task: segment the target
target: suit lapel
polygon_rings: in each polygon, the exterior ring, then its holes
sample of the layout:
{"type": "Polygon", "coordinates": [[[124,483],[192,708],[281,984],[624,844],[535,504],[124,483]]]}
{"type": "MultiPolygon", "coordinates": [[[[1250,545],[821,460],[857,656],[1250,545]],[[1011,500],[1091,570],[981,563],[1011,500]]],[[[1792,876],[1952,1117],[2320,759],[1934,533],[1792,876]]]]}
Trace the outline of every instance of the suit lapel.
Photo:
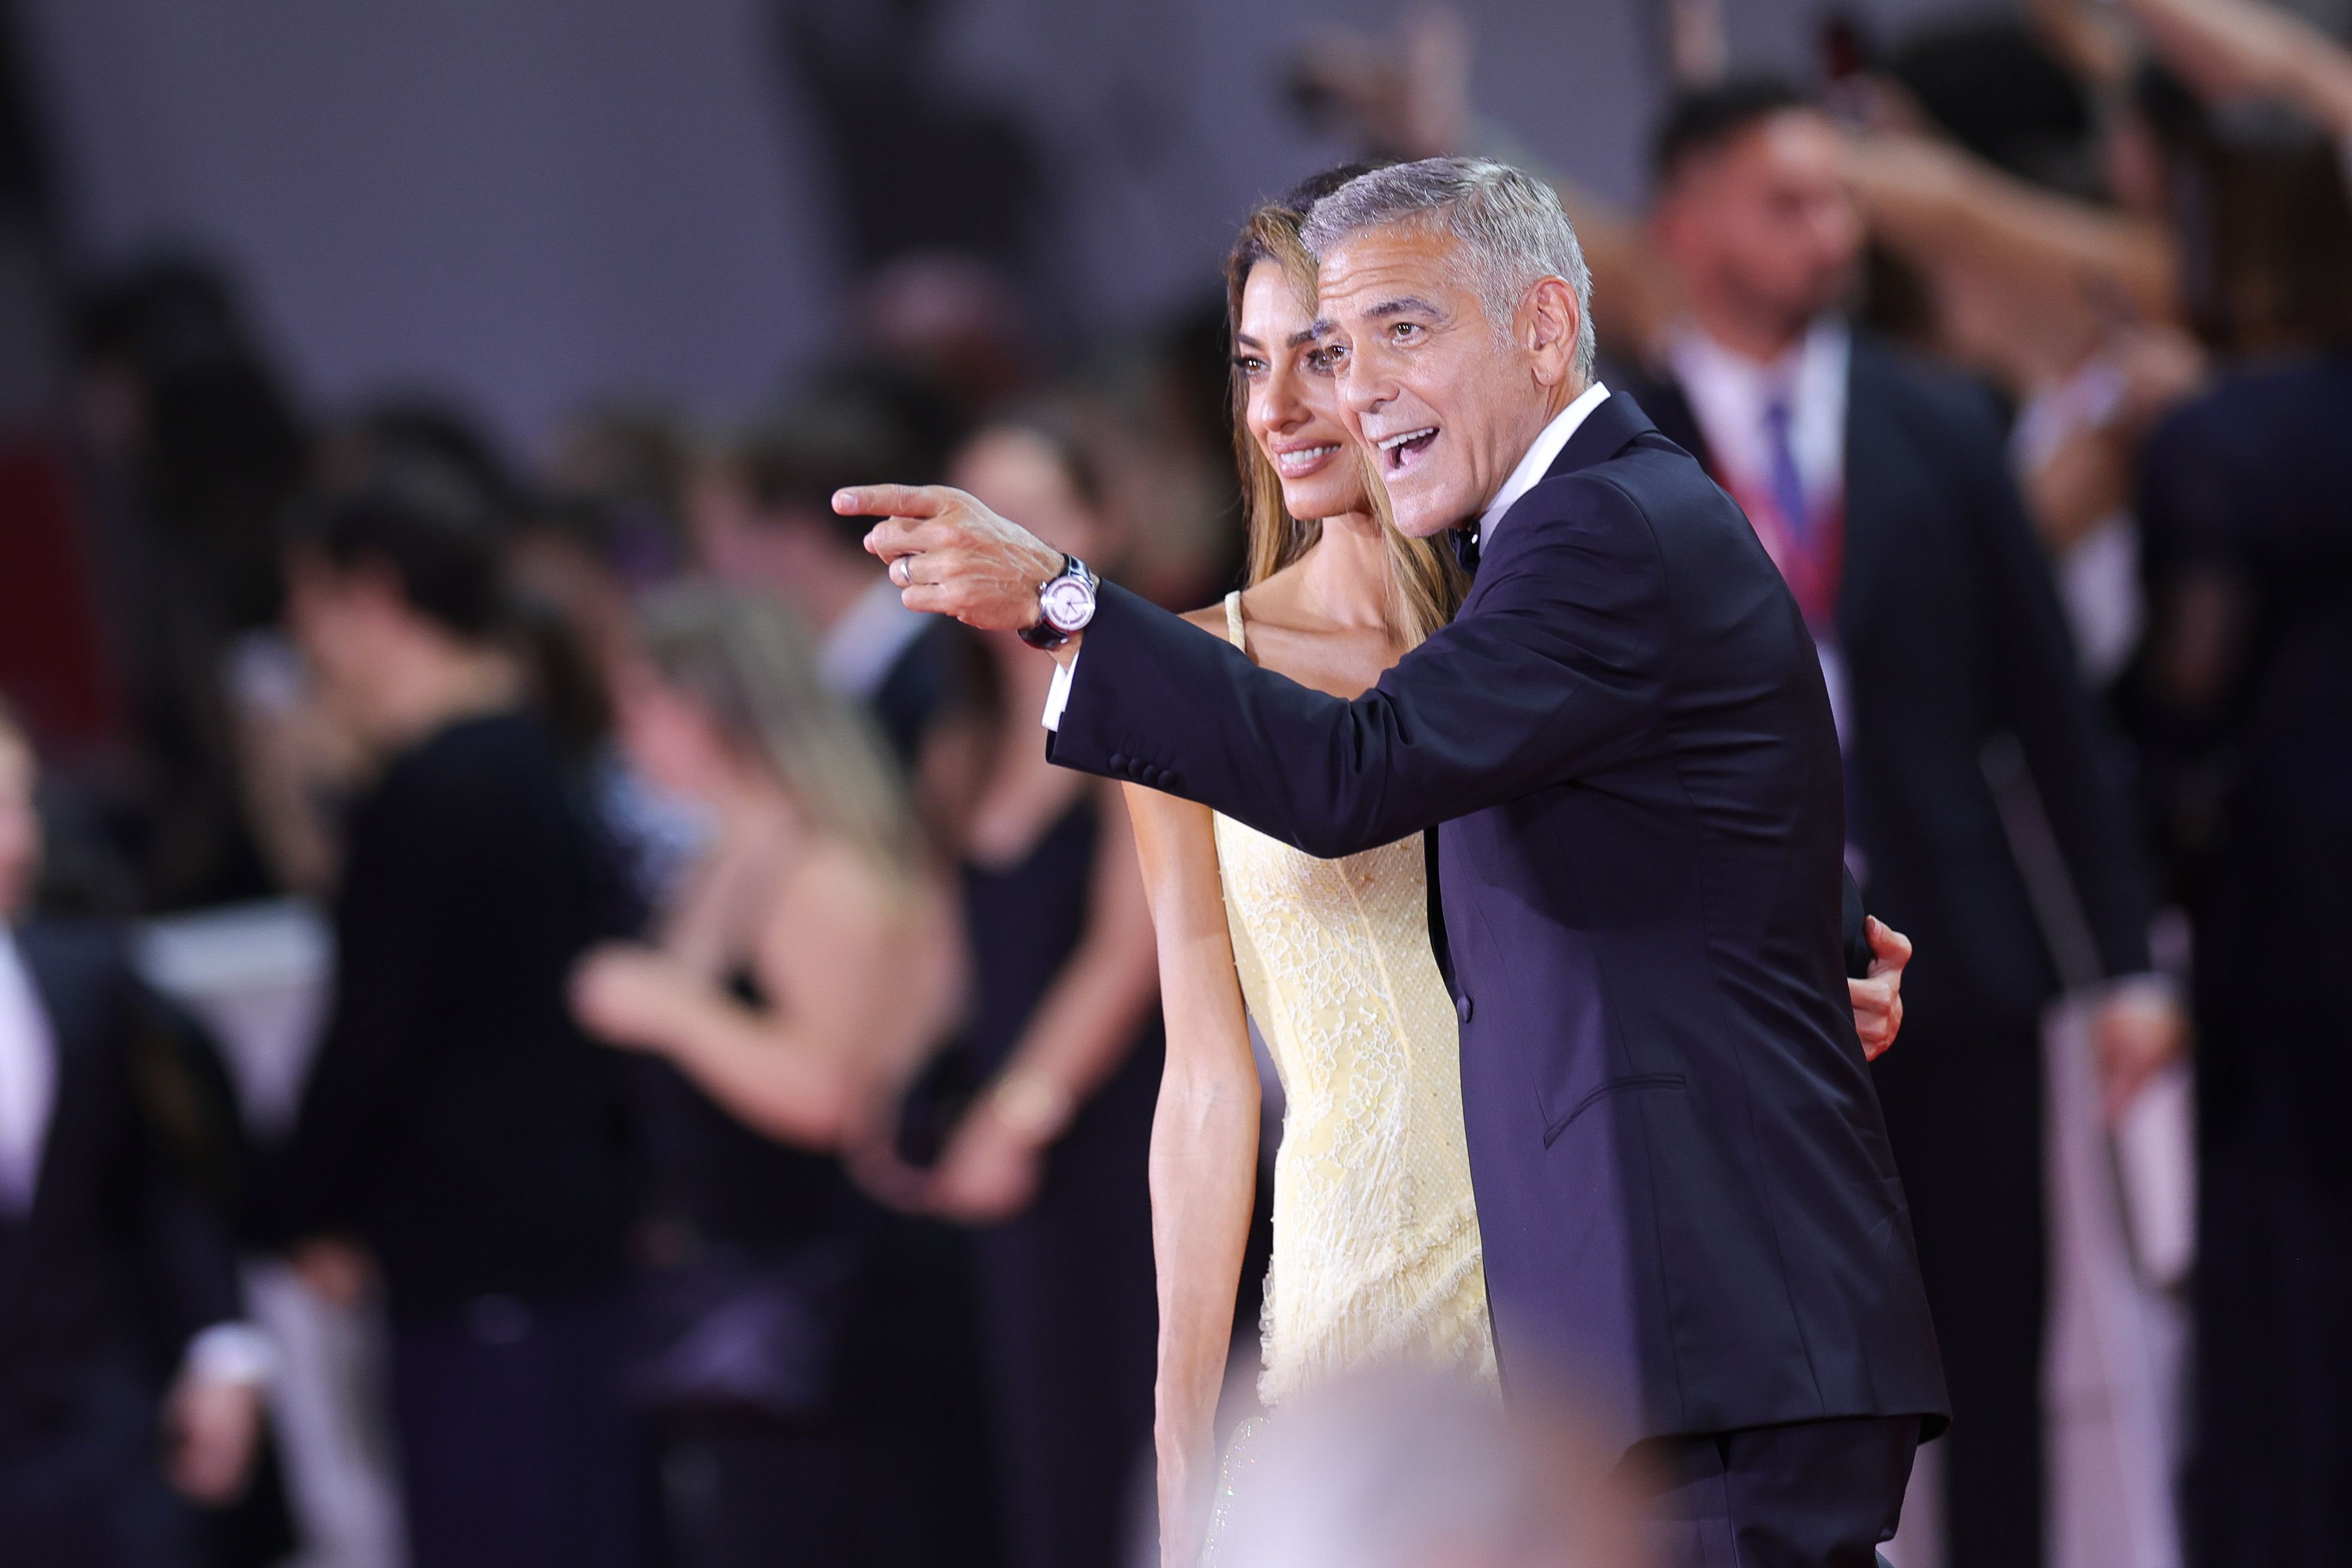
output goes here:
{"type": "Polygon", "coordinates": [[[1712,455],[1679,381],[1667,379],[1644,385],[1641,400],[1659,433],[1694,457],[1712,478],[1715,475],[1712,455]]]}
{"type": "Polygon", "coordinates": [[[35,924],[17,932],[18,949],[47,1020],[55,1054],[53,1093],[30,1220],[37,1223],[61,1195],[67,1163],[98,1134],[93,1121],[104,1098],[100,1074],[102,1071],[103,988],[96,984],[72,943],[58,941],[35,924]]]}
{"type": "Polygon", "coordinates": [[[1589,412],[1546,473],[1545,478],[1559,476],[1593,466],[1612,458],[1641,435],[1656,429],[1639,403],[1628,393],[1615,390],[1589,412]]]}

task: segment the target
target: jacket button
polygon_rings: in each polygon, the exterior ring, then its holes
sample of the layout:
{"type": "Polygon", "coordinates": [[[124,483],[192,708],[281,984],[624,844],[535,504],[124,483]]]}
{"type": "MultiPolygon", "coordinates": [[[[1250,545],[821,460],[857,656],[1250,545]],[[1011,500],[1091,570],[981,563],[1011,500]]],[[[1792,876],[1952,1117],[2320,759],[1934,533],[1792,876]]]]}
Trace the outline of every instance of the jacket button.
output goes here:
{"type": "Polygon", "coordinates": [[[1471,1020],[1474,1011],[1474,1002],[1470,995],[1464,993],[1456,998],[1456,1010],[1459,1020],[1465,1025],[1471,1020]]]}
{"type": "Polygon", "coordinates": [[[1108,755],[1107,762],[1109,768],[1116,772],[1123,772],[1127,770],[1129,760],[1123,752],[1113,751],[1108,755]]]}

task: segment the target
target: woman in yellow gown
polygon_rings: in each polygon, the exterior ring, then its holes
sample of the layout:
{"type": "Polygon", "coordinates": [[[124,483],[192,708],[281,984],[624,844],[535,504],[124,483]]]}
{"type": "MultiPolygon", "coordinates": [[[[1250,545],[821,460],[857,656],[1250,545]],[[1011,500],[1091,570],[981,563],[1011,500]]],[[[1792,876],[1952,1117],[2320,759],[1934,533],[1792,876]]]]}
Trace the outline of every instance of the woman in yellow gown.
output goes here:
{"type": "MultiPolygon", "coordinates": [[[[1161,1321],[1157,1427],[1163,1563],[1190,1565],[1204,1540],[1216,1459],[1213,1427],[1255,1193],[1260,1092],[1244,1017],[1255,1018],[1280,1073],[1287,1109],[1274,1178],[1274,1246],[1264,1309],[1262,1398],[1268,1406],[1347,1370],[1391,1361],[1445,1367],[1492,1384],[1496,1367],[1461,1108],[1456,1020],[1431,948],[1423,844],[1419,836],[1335,861],[1320,861],[1196,804],[1129,785],[1129,801],[1155,919],[1169,1048],[1150,1156],[1161,1321]]],[[[1450,616],[1465,584],[1443,542],[1405,539],[1384,517],[1312,343],[1313,273],[1296,237],[1306,207],[1345,177],[1340,171],[1252,215],[1227,265],[1235,339],[1236,437],[1251,498],[1250,587],[1190,619],[1266,666],[1316,688],[1352,698],[1450,616]]]]}

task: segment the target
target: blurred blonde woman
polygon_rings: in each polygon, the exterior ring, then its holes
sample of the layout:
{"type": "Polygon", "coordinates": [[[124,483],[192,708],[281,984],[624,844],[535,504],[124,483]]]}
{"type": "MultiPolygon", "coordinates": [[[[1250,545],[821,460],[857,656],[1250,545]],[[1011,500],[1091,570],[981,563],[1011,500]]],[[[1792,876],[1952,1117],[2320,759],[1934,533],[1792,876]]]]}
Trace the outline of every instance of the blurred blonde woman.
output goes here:
{"type": "Polygon", "coordinates": [[[669,1063],[646,1087],[662,1260],[650,1301],[654,1344],[633,1375],[637,1396],[652,1407],[671,1458],[707,1480],[674,1500],[673,1533],[688,1564],[796,1560],[952,1564],[987,1550],[965,1454],[980,1441],[979,1390],[970,1365],[969,1283],[945,1228],[889,1213],[853,1187],[839,1155],[881,1142],[900,1091],[952,1021],[960,985],[950,904],[941,882],[919,859],[905,793],[869,724],[823,689],[810,644],[782,608],[751,595],[696,586],[659,595],[642,616],[638,653],[617,679],[616,712],[628,757],[653,783],[701,807],[710,837],[658,925],[657,945],[611,944],[592,953],[574,977],[574,1006],[591,1033],[669,1063]]]}
{"type": "MultiPolygon", "coordinates": [[[[1261,1397],[1270,1406],[1340,1374],[1391,1360],[1451,1370],[1489,1385],[1496,1370],[1461,1108],[1456,1019],[1431,945],[1423,848],[1419,837],[1335,861],[1320,861],[1193,803],[1129,785],[1129,802],[1157,933],[1168,1058],[1152,1137],[1151,1178],[1160,1316],[1156,1427],[1163,1563],[1191,1566],[1205,1541],[1215,1459],[1213,1427],[1255,1196],[1260,1090],[1246,1025],[1255,1017],[1279,1071],[1287,1106],[1274,1185],[1274,1251],[1265,1291],[1261,1397]]],[[[1465,584],[1443,544],[1400,535],[1345,426],[1312,338],[1314,277],[1297,235],[1311,203],[1360,170],[1329,172],[1249,218],[1226,266],[1234,340],[1235,439],[1250,503],[1250,586],[1190,619],[1265,665],[1320,690],[1352,699],[1452,615],[1465,584]]]]}

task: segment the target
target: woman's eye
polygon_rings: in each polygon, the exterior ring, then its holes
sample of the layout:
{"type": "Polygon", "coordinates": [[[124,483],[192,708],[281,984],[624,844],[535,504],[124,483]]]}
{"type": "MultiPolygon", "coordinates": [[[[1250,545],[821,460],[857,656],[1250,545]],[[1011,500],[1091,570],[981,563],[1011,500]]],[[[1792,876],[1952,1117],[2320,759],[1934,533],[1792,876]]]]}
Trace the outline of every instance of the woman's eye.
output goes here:
{"type": "Polygon", "coordinates": [[[1236,356],[1233,361],[1235,369],[1245,379],[1255,379],[1263,373],[1265,368],[1265,361],[1250,356],[1236,356]]]}

